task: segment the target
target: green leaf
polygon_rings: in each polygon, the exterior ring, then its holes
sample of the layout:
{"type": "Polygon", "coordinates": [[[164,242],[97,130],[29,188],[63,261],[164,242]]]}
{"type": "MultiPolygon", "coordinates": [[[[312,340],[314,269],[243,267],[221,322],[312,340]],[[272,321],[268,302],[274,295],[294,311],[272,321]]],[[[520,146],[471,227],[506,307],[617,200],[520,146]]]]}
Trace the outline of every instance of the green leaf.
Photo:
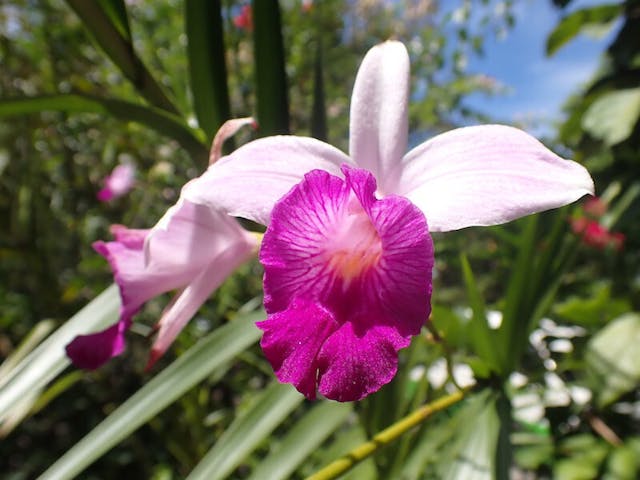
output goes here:
{"type": "Polygon", "coordinates": [[[460,423],[446,457],[438,464],[440,476],[446,480],[470,479],[479,480],[494,480],[495,476],[495,466],[496,452],[500,423],[496,410],[495,396],[486,391],[471,398],[461,415],[466,420],[460,423]]]}
{"type": "Polygon", "coordinates": [[[275,0],[252,0],[252,7],[254,27],[254,34],[255,83],[257,102],[257,117],[260,135],[264,136],[289,133],[289,114],[288,93],[283,40],[279,2],[275,0]]]}
{"type": "Polygon", "coordinates": [[[56,323],[52,320],[44,320],[37,323],[22,340],[16,349],[12,351],[10,355],[6,358],[0,366],[0,386],[4,385],[13,369],[32,351],[36,348],[39,343],[54,329],[56,323]]]}
{"type": "Polygon", "coordinates": [[[627,139],[631,134],[640,117],[640,87],[607,92],[598,97],[589,107],[582,118],[582,127],[592,136],[603,141],[606,146],[613,146],[627,139]]]}
{"type": "Polygon", "coordinates": [[[460,259],[465,287],[472,311],[472,317],[469,327],[469,334],[470,342],[473,347],[476,354],[493,370],[498,370],[500,364],[500,360],[497,356],[501,351],[495,348],[496,342],[496,337],[495,332],[491,330],[488,324],[487,319],[485,303],[476,282],[468,260],[465,254],[461,253],[460,259]]]}
{"type": "Polygon", "coordinates": [[[131,42],[131,34],[128,14],[124,0],[97,0],[105,13],[109,18],[112,24],[117,28],[119,32],[127,41],[131,42]]]}
{"type": "Polygon", "coordinates": [[[116,6],[107,13],[101,6],[101,2],[94,0],[66,0],[68,5],[73,9],[98,44],[136,89],[150,104],[178,116],[179,112],[167,96],[160,85],[151,74],[147,68],[136,54],[132,42],[121,33],[122,26],[121,18],[115,25],[111,19],[119,18],[121,14],[116,6]]]}
{"type": "Polygon", "coordinates": [[[105,453],[217,369],[222,367],[237,354],[256,342],[261,332],[254,326],[254,321],[264,317],[264,312],[258,311],[244,316],[239,316],[229,323],[217,329],[196,344],[134,394],[53,464],[41,477],[48,479],[70,479],[75,477],[105,453]]]}
{"type": "Polygon", "coordinates": [[[121,120],[137,122],[155,130],[159,133],[176,140],[191,156],[195,162],[206,165],[208,161],[208,148],[204,144],[204,135],[200,132],[192,129],[183,122],[181,118],[157,108],[140,105],[117,99],[108,99],[82,94],[60,94],[17,98],[0,100],[0,117],[20,115],[50,111],[74,112],[107,114],[121,120]]]}
{"type": "Polygon", "coordinates": [[[313,96],[313,100],[311,118],[311,136],[320,140],[326,142],[328,138],[328,133],[326,113],[326,104],[324,84],[323,73],[323,60],[321,36],[319,34],[316,40],[316,49],[314,67],[313,96]]]}
{"type": "Polygon", "coordinates": [[[117,321],[120,305],[120,300],[117,288],[114,284],[103,292],[53,333],[14,368],[0,389],[0,422],[4,421],[7,415],[16,403],[26,396],[33,395],[41,390],[53,379],[65,369],[70,363],[66,355],[64,348],[75,336],[100,330],[117,321]]]}
{"type": "Polygon", "coordinates": [[[225,478],[255,449],[257,445],[267,438],[274,429],[285,420],[296,407],[303,401],[304,397],[290,385],[273,382],[260,397],[256,398],[251,409],[236,419],[220,437],[213,447],[189,475],[187,480],[216,480],[225,478]]]}
{"type": "Polygon", "coordinates": [[[538,220],[538,216],[530,216],[522,221],[524,227],[519,237],[518,252],[509,277],[502,323],[498,331],[498,340],[495,346],[501,351],[497,356],[501,361],[501,374],[506,375],[510,374],[517,363],[524,344],[526,345],[528,335],[522,332],[526,332],[531,314],[530,308],[531,288],[530,281],[532,274],[533,262],[538,220]]]}
{"type": "Polygon", "coordinates": [[[576,36],[585,28],[612,22],[616,17],[622,13],[622,4],[609,4],[578,10],[573,12],[562,19],[547,39],[546,52],[548,56],[552,55],[560,48],[576,36]]]}
{"type": "Polygon", "coordinates": [[[224,121],[230,118],[230,107],[227,80],[227,74],[220,0],[186,0],[184,4],[185,12],[185,27],[187,35],[187,49],[191,87],[193,96],[193,105],[200,127],[205,131],[209,144],[224,121]]]}
{"type": "Polygon", "coordinates": [[[324,401],[305,414],[286,435],[275,451],[262,461],[252,473],[250,480],[258,480],[267,479],[272,480],[287,479],[303,461],[321,445],[323,441],[341,425],[353,409],[351,404],[324,401]]]}
{"type": "Polygon", "coordinates": [[[628,313],[614,320],[592,337],[587,347],[585,358],[588,371],[595,379],[594,385],[597,390],[597,402],[600,407],[605,406],[611,403],[625,393],[637,387],[640,383],[640,334],[640,313],[628,313]]]}

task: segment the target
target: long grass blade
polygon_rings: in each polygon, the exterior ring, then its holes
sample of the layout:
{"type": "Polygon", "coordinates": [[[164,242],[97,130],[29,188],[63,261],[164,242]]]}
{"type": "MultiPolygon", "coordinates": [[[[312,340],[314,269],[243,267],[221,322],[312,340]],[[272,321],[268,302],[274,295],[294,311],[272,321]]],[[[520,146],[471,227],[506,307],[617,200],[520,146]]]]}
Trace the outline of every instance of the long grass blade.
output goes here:
{"type": "Polygon", "coordinates": [[[254,326],[254,321],[264,317],[264,312],[259,311],[236,319],[205,337],[133,395],[52,465],[40,478],[49,480],[74,478],[101,456],[173,402],[191,388],[259,339],[260,331],[254,326]]]}

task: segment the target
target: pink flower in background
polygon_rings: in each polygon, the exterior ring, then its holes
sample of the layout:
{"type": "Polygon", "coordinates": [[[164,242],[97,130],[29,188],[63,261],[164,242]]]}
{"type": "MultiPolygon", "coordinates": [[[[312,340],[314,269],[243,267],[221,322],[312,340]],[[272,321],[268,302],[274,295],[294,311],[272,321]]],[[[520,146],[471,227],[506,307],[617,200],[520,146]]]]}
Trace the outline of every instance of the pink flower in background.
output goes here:
{"type": "MultiPolygon", "coordinates": [[[[243,229],[236,220],[222,211],[181,199],[176,205],[169,209],[153,229],[135,230],[119,225],[112,226],[111,231],[116,240],[109,242],[96,241],[93,246],[109,263],[120,292],[122,302],[119,321],[104,331],[76,337],[65,349],[75,366],[94,370],[124,350],[126,331],[130,328],[132,318],[147,301],[165,292],[179,290],[163,313],[156,327],[157,332],[147,367],[151,367],[165,352],[178,334],[206,300],[236,268],[249,259],[257,251],[258,241],[256,237],[243,229]]],[[[245,125],[256,125],[252,118],[227,120],[216,134],[211,149],[210,164],[220,158],[223,142],[245,125]]]]}
{"type": "Polygon", "coordinates": [[[167,349],[181,330],[211,294],[233,271],[250,257],[257,247],[257,239],[240,227],[237,221],[222,212],[184,201],[174,207],[167,225],[158,225],[151,236],[148,230],[134,230],[121,226],[111,227],[116,241],[94,243],[94,247],[109,263],[120,291],[122,303],[119,321],[104,331],[76,337],[66,348],[68,355],[76,366],[87,369],[96,369],[111,358],[120,354],[124,348],[124,334],[131,324],[131,320],[144,303],[162,293],[180,289],[164,312],[157,326],[158,333],[153,345],[148,367],[152,365],[167,349]]]}
{"type": "Polygon", "coordinates": [[[238,29],[249,31],[249,32],[253,31],[253,27],[252,10],[251,5],[247,4],[241,7],[240,13],[233,17],[233,23],[238,29]]]}
{"type": "Polygon", "coordinates": [[[264,284],[267,319],[257,325],[265,332],[261,345],[279,380],[291,383],[310,399],[315,397],[316,389],[329,398],[344,401],[361,399],[391,380],[397,369],[397,354],[428,319],[430,305],[432,250],[429,231],[448,231],[475,225],[494,225],[572,202],[586,194],[593,194],[593,181],[581,165],[557,156],[528,134],[512,127],[493,125],[462,128],[437,136],[406,153],[408,141],[409,56],[400,42],[387,42],[371,49],[364,59],[356,78],[351,105],[349,156],[327,144],[311,138],[291,136],[274,136],[250,142],[215,164],[183,188],[181,198],[268,225],[260,256],[265,268],[264,284]]]}
{"type": "Polygon", "coordinates": [[[129,192],[133,187],[135,183],[135,167],[130,164],[122,164],[115,167],[110,175],[104,178],[104,187],[98,192],[97,197],[101,202],[106,202],[122,196],[129,192]]]}

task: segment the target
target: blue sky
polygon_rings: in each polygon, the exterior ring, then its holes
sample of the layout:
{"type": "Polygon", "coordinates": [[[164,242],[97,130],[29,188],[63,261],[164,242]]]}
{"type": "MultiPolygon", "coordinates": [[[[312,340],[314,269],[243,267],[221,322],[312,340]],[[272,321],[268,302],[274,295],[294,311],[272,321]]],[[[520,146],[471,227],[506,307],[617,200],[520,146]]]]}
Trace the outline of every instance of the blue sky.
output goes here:
{"type": "MultiPolygon", "coordinates": [[[[502,40],[492,36],[485,39],[485,56],[470,58],[468,71],[485,74],[495,78],[509,89],[507,94],[490,97],[483,94],[475,94],[467,98],[465,103],[506,122],[520,121],[534,118],[539,125],[529,129],[536,134],[549,133],[551,124],[562,119],[561,107],[567,98],[590,79],[598,66],[601,54],[611,40],[614,30],[601,39],[582,34],[563,47],[551,58],[545,56],[545,40],[562,16],[562,12],[552,6],[550,0],[520,0],[515,2],[514,11],[517,23],[502,40]]],[[[572,1],[570,11],[605,2],[591,0],[572,1]]]]}

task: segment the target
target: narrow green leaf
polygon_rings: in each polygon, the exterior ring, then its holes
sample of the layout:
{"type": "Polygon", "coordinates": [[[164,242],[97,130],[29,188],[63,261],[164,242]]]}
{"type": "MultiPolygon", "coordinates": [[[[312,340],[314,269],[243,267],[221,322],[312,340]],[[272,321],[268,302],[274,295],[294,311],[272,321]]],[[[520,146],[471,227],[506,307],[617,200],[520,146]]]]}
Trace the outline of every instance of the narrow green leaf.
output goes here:
{"type": "Polygon", "coordinates": [[[185,26],[188,40],[187,47],[191,87],[193,96],[193,105],[200,127],[205,131],[209,144],[224,121],[230,118],[230,107],[228,91],[223,29],[220,0],[186,0],[184,4],[185,14],[185,26]]]}
{"type": "Polygon", "coordinates": [[[622,13],[622,4],[617,4],[599,5],[599,6],[578,10],[573,12],[562,19],[547,39],[546,52],[548,56],[552,55],[559,49],[582,31],[582,30],[591,25],[597,24],[601,25],[610,22],[622,13]]]}
{"type": "Polygon", "coordinates": [[[29,332],[20,343],[16,349],[8,356],[0,366],[0,387],[5,384],[9,377],[10,373],[19,363],[22,360],[54,329],[56,323],[52,320],[44,320],[37,323],[29,332]]]}
{"type": "Polygon", "coordinates": [[[320,140],[326,142],[328,138],[328,133],[326,113],[326,105],[323,72],[323,53],[321,37],[319,34],[316,43],[316,50],[314,66],[313,101],[311,119],[311,136],[320,140]]]}
{"type": "Polygon", "coordinates": [[[353,410],[351,404],[325,401],[314,407],[300,419],[284,438],[276,450],[263,460],[252,473],[250,480],[260,480],[267,479],[272,480],[287,479],[304,460],[320,446],[325,439],[339,427],[353,410]]]}
{"type": "Polygon", "coordinates": [[[0,117],[22,115],[47,111],[77,112],[107,114],[124,121],[133,121],[144,125],[155,130],[161,134],[174,139],[186,150],[197,163],[206,165],[208,161],[208,148],[204,143],[204,136],[201,132],[192,129],[183,122],[181,118],[157,108],[140,105],[117,99],[108,99],[82,94],[61,94],[30,97],[25,97],[0,100],[0,117]]]}
{"type": "MultiPolygon", "coordinates": [[[[474,407],[477,413],[469,417],[467,422],[463,423],[458,431],[451,447],[453,458],[449,461],[439,463],[441,477],[445,480],[471,479],[478,480],[492,480],[496,479],[495,461],[498,436],[500,423],[495,407],[495,395],[484,395],[476,399],[478,403],[474,407]]],[[[505,478],[499,478],[496,480],[508,480],[505,478]]]]}
{"type": "Polygon", "coordinates": [[[280,10],[278,0],[252,0],[252,6],[254,30],[255,83],[257,102],[257,113],[260,135],[265,136],[289,133],[289,113],[288,94],[280,10]]]}
{"type": "Polygon", "coordinates": [[[191,388],[252,344],[260,337],[260,331],[254,326],[254,321],[264,317],[264,312],[258,311],[235,319],[202,339],[134,394],[52,465],[40,478],[49,480],[74,478],[101,456],[173,402],[191,388]]]}
{"type": "Polygon", "coordinates": [[[25,396],[32,395],[42,389],[70,364],[66,354],[64,348],[75,336],[100,330],[117,321],[120,304],[120,299],[117,288],[114,284],[103,292],[53,333],[14,368],[5,384],[0,389],[0,422],[4,421],[8,411],[25,396]]]}
{"type": "Polygon", "coordinates": [[[66,0],[68,5],[72,8],[101,48],[134,86],[139,93],[152,105],[176,115],[180,115],[179,111],[173,104],[161,87],[135,52],[132,42],[124,36],[113,22],[97,0],[66,0]]]}
{"type": "Polygon", "coordinates": [[[528,338],[522,332],[526,331],[531,313],[530,297],[531,293],[529,286],[537,236],[538,216],[532,215],[522,221],[524,226],[521,233],[518,251],[509,277],[502,323],[497,332],[498,340],[494,346],[501,351],[498,357],[501,361],[501,374],[507,375],[512,372],[519,357],[522,339],[528,338]]]}
{"type": "Polygon", "coordinates": [[[487,319],[485,302],[479,289],[467,258],[465,254],[461,252],[460,259],[465,287],[472,311],[472,318],[469,327],[469,339],[471,344],[474,348],[475,352],[491,369],[496,370],[500,364],[500,360],[497,356],[501,351],[495,348],[496,342],[496,337],[495,332],[490,329],[487,319]]]}
{"type": "Polygon", "coordinates": [[[226,478],[278,425],[282,423],[297,406],[303,401],[304,397],[288,384],[281,384],[274,381],[259,398],[255,399],[252,408],[234,421],[191,473],[187,480],[216,480],[226,478]]]}

